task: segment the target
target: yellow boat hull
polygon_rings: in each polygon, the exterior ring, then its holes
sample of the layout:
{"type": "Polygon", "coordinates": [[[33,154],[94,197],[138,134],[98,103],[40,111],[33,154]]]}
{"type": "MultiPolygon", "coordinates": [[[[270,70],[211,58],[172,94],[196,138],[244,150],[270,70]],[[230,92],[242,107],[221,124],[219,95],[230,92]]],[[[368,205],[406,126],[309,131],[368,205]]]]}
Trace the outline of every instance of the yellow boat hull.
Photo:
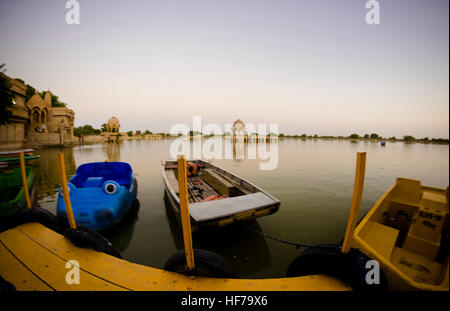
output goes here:
{"type": "Polygon", "coordinates": [[[337,279],[323,275],[304,276],[300,277],[267,279],[234,279],[199,277],[190,277],[180,274],[133,263],[90,249],[76,247],[65,237],[37,223],[28,223],[0,233],[0,276],[15,286],[17,290],[29,291],[33,290],[46,291],[60,290],[67,291],[122,291],[126,290],[149,291],[350,291],[351,287],[337,279]],[[74,259],[80,266],[79,284],[68,284],[66,277],[70,271],[65,264],[74,259]]]}
{"type": "Polygon", "coordinates": [[[393,290],[412,290],[449,291],[449,262],[447,245],[449,228],[448,223],[448,186],[446,190],[432,187],[422,186],[420,181],[410,179],[398,178],[393,186],[380,198],[355,229],[352,247],[357,248],[371,258],[378,261],[388,280],[389,288],[393,290]]]}

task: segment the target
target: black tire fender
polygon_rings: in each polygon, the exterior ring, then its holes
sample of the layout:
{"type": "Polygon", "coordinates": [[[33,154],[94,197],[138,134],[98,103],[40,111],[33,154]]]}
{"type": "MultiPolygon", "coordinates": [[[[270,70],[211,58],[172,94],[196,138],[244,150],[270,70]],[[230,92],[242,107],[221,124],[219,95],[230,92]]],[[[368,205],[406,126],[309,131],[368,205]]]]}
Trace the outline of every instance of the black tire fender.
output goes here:
{"type": "Polygon", "coordinates": [[[30,210],[24,208],[17,213],[6,218],[0,219],[0,232],[2,232],[20,225],[28,223],[37,222],[54,231],[60,232],[60,222],[56,216],[49,211],[38,207],[34,207],[30,210]]]}
{"type": "Polygon", "coordinates": [[[225,258],[213,252],[201,249],[194,249],[194,263],[195,267],[194,271],[188,271],[187,267],[185,251],[181,250],[176,253],[168,259],[163,270],[180,273],[186,275],[190,275],[221,278],[230,278],[234,277],[231,265],[225,258]]]}
{"type": "Polygon", "coordinates": [[[77,224],[77,228],[75,229],[68,227],[64,230],[64,236],[70,240],[75,246],[81,247],[90,248],[118,258],[122,258],[120,254],[112,245],[106,238],[96,231],[82,225],[77,224]]]}
{"type": "Polygon", "coordinates": [[[350,285],[355,290],[374,290],[379,291],[388,289],[387,280],[384,274],[380,267],[380,280],[379,284],[368,284],[366,281],[366,276],[369,271],[366,267],[366,263],[371,260],[368,256],[353,248],[346,254],[341,253],[341,248],[337,245],[318,245],[320,246],[308,248],[293,261],[289,267],[286,275],[290,277],[322,274],[334,277],[350,285]]]}

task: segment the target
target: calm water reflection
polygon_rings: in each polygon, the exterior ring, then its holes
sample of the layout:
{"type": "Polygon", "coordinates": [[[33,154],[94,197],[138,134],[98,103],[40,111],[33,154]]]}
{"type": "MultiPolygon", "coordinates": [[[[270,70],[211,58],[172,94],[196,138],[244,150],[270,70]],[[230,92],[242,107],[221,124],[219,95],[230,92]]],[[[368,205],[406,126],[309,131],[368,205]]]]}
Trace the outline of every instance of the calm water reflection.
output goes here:
{"type": "MultiPolygon", "coordinates": [[[[260,161],[242,158],[248,151],[248,146],[238,150],[241,156],[233,160],[214,160],[213,163],[254,183],[271,193],[281,201],[280,211],[275,214],[247,223],[252,227],[283,239],[310,244],[339,242],[343,237],[351,199],[356,156],[357,151],[367,151],[367,164],[365,186],[361,214],[365,213],[398,177],[421,179],[424,184],[444,188],[449,184],[449,145],[389,143],[383,148],[379,143],[330,140],[307,140],[283,139],[278,144],[279,163],[277,169],[269,171],[258,170],[260,161]]],[[[138,140],[117,143],[90,145],[61,149],[48,149],[36,151],[42,156],[35,168],[38,203],[49,210],[56,211],[56,196],[59,185],[59,177],[57,163],[57,153],[63,150],[69,176],[73,175],[77,166],[84,163],[104,160],[129,162],[132,166],[138,181],[138,197],[140,204],[134,208],[134,212],[121,225],[104,233],[127,260],[155,267],[162,268],[169,257],[183,247],[181,230],[165,203],[161,161],[168,158],[172,140],[150,141],[138,140]]],[[[265,238],[241,226],[237,225],[217,230],[195,233],[193,239],[194,247],[207,249],[220,254],[230,261],[238,277],[281,277],[285,275],[288,266],[300,252],[294,248],[265,238]]]]}

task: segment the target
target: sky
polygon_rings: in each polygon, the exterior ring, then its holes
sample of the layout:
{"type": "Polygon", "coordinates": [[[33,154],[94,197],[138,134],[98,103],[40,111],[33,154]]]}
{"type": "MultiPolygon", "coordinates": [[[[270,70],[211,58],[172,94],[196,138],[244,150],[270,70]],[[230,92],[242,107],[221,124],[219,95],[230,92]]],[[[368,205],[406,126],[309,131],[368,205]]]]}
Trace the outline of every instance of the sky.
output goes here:
{"type": "Polygon", "coordinates": [[[238,118],[252,124],[278,124],[281,134],[342,135],[376,133],[385,137],[411,135],[417,137],[449,137],[449,0],[380,0],[380,24],[366,24],[366,0],[279,0],[175,1],[127,0],[78,0],[80,7],[80,24],[66,24],[66,0],[0,0],[0,63],[6,63],[7,75],[20,79],[40,90],[50,90],[75,111],[75,126],[90,124],[98,128],[113,115],[121,121],[121,131],[149,129],[154,132],[168,132],[174,123],[184,123],[192,127],[192,116],[201,116],[202,124],[217,123],[222,127],[238,118]]]}

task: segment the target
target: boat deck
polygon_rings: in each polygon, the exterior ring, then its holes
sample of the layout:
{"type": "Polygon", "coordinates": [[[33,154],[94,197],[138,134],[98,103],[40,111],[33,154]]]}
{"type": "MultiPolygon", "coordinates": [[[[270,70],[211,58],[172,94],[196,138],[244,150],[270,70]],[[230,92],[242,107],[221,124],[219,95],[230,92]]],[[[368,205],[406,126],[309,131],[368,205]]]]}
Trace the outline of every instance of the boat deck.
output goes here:
{"type": "Polygon", "coordinates": [[[76,247],[65,237],[37,223],[28,223],[0,233],[0,275],[7,281],[13,284],[17,290],[26,291],[70,291],[74,290],[117,291],[131,290],[158,291],[194,291],[198,290],[207,291],[334,291],[352,290],[349,286],[334,278],[322,275],[307,276],[291,278],[267,279],[231,279],[196,277],[192,278],[179,274],[141,265],[136,264],[89,249],[76,247]],[[69,260],[75,260],[79,263],[80,271],[80,284],[67,284],[66,276],[70,269],[65,267],[69,260]]]}
{"type": "Polygon", "coordinates": [[[200,202],[210,196],[215,195],[221,196],[220,195],[220,193],[215,189],[207,183],[204,181],[198,176],[187,177],[188,188],[189,200],[190,203],[200,202]]]}
{"type": "MultiPolygon", "coordinates": [[[[199,176],[192,176],[187,178],[188,188],[188,195],[189,203],[195,203],[200,202],[210,196],[215,195],[219,196],[221,195],[215,188],[210,185],[199,176]]],[[[176,189],[177,194],[178,192],[178,181],[175,175],[176,172],[175,169],[167,169],[166,172],[167,179],[170,184],[172,189],[176,189]]],[[[242,187],[235,181],[226,177],[218,172],[215,172],[219,175],[226,180],[244,194],[250,194],[251,192],[247,190],[242,187]]]]}

